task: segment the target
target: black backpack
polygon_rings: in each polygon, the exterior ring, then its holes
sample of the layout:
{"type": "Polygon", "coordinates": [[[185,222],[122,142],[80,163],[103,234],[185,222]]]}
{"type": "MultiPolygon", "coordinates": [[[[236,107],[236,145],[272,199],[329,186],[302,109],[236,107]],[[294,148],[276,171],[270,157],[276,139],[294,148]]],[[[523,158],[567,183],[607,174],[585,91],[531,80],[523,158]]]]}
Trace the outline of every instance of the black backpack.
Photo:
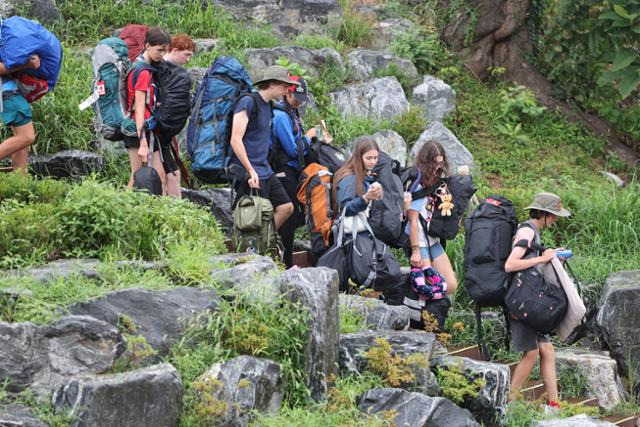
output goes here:
{"type": "Polygon", "coordinates": [[[348,158],[344,151],[330,144],[327,144],[314,138],[313,137],[309,150],[308,156],[305,157],[305,162],[308,164],[315,162],[327,167],[332,174],[333,174],[344,165],[348,158]]]}
{"type": "Polygon", "coordinates": [[[191,94],[192,82],[189,74],[187,70],[180,66],[167,61],[163,61],[156,65],[156,73],[158,77],[159,85],[159,104],[155,115],[157,122],[158,134],[167,137],[171,137],[180,133],[184,127],[191,112],[191,94]]]}
{"type": "Polygon", "coordinates": [[[384,152],[379,152],[378,162],[374,167],[372,171],[376,177],[376,181],[380,183],[384,191],[384,197],[380,200],[374,200],[371,205],[369,216],[369,224],[374,233],[375,237],[390,246],[395,246],[403,233],[403,220],[402,216],[403,204],[403,187],[400,177],[393,172],[398,169],[397,162],[384,152]]]}
{"type": "Polygon", "coordinates": [[[500,195],[491,195],[483,201],[465,221],[464,267],[465,279],[465,287],[475,304],[477,336],[478,344],[485,359],[489,357],[488,352],[483,342],[480,315],[480,308],[485,307],[502,307],[507,323],[508,317],[504,304],[506,292],[510,281],[510,274],[506,273],[504,269],[505,262],[512,250],[512,239],[517,229],[517,222],[515,210],[513,203],[500,195]]]}

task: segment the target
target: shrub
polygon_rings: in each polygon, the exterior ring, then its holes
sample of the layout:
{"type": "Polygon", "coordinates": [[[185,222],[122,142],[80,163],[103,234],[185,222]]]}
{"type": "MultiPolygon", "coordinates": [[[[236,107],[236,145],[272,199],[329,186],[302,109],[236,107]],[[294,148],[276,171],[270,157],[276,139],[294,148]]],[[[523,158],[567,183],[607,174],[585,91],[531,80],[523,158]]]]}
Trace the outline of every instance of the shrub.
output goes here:
{"type": "Polygon", "coordinates": [[[342,2],[343,12],[334,37],[339,41],[350,47],[366,47],[370,44],[373,34],[372,28],[373,22],[358,12],[353,8],[354,4],[352,0],[347,0],[342,2]]]}
{"type": "Polygon", "coordinates": [[[472,399],[478,396],[480,390],[486,385],[486,381],[482,377],[474,378],[468,378],[463,371],[462,366],[451,364],[445,368],[439,367],[437,369],[438,384],[441,386],[444,396],[458,405],[462,404],[468,399],[472,399]]]}
{"type": "Polygon", "coordinates": [[[393,129],[402,136],[407,144],[412,144],[419,139],[420,136],[427,126],[427,122],[424,116],[424,112],[422,108],[412,104],[411,109],[402,114],[396,123],[394,124],[393,129]]]}
{"type": "Polygon", "coordinates": [[[449,58],[444,47],[440,41],[437,33],[425,34],[418,31],[411,31],[395,37],[391,44],[391,50],[398,55],[412,61],[421,74],[427,74],[437,69],[449,58]]]}

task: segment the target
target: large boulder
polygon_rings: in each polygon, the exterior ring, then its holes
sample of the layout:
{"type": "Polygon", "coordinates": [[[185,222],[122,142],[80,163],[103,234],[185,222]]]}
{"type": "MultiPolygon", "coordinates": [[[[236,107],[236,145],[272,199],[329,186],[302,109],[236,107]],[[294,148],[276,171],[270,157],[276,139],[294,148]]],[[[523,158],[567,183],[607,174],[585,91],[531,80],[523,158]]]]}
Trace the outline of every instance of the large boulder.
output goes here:
{"type": "Polygon", "coordinates": [[[100,262],[96,259],[64,259],[51,262],[41,266],[18,270],[12,270],[8,272],[8,277],[17,278],[24,278],[44,284],[57,280],[64,280],[74,275],[79,275],[91,279],[99,279],[99,268],[100,262]]]}
{"type": "Polygon", "coordinates": [[[37,21],[49,23],[60,19],[60,13],[55,3],[55,0],[17,0],[13,1],[9,0],[0,0],[0,15],[7,17],[12,15],[19,10],[27,12],[26,17],[37,20],[37,21]]]}
{"type": "Polygon", "coordinates": [[[479,420],[490,426],[499,416],[503,414],[508,402],[510,383],[510,371],[507,365],[474,360],[464,357],[446,356],[435,360],[432,364],[432,368],[445,370],[454,369],[459,369],[466,378],[470,381],[474,381],[479,378],[484,379],[485,385],[479,391],[478,395],[473,398],[467,398],[461,406],[467,409],[479,420]]]}
{"type": "Polygon", "coordinates": [[[377,144],[380,150],[388,154],[392,159],[396,160],[404,167],[407,161],[407,146],[403,137],[393,130],[384,130],[371,135],[361,136],[355,139],[349,144],[352,151],[359,140],[364,138],[373,139],[377,144]]]}
{"type": "Polygon", "coordinates": [[[534,427],[613,427],[617,424],[610,423],[610,422],[587,416],[585,413],[567,418],[563,418],[540,421],[534,427]]]}
{"type": "Polygon", "coordinates": [[[589,395],[597,398],[599,406],[607,410],[611,410],[621,402],[624,389],[617,372],[617,365],[615,360],[611,359],[606,352],[597,352],[574,348],[569,348],[556,351],[556,361],[558,373],[565,370],[575,373],[579,373],[586,380],[589,395]]]}
{"type": "Polygon", "coordinates": [[[70,427],[103,427],[122,425],[141,427],[173,427],[178,425],[182,404],[183,387],[179,374],[171,364],[161,364],[129,372],[98,376],[86,376],[73,379],[57,390],[52,399],[56,410],[70,410],[70,414],[74,419],[70,427]]]}
{"type": "Polygon", "coordinates": [[[390,306],[377,299],[361,297],[356,295],[339,294],[340,305],[342,310],[351,310],[363,318],[367,328],[375,330],[404,330],[408,329],[410,320],[407,306],[390,306]]]}
{"type": "Polygon", "coordinates": [[[112,368],[113,362],[125,351],[125,343],[117,328],[107,323],[89,316],[68,316],[48,326],[37,326],[30,323],[10,323],[0,322],[0,383],[7,383],[7,391],[17,393],[29,388],[41,398],[47,400],[52,392],[70,378],[85,373],[102,373],[112,368]]]}
{"type": "Polygon", "coordinates": [[[426,75],[422,83],[414,88],[412,98],[414,103],[422,107],[424,111],[424,116],[427,121],[437,121],[442,122],[447,114],[455,109],[456,94],[452,87],[436,77],[426,75]]]}
{"type": "Polygon", "coordinates": [[[308,75],[316,78],[320,76],[323,68],[329,65],[337,66],[340,71],[344,73],[344,64],[339,52],[331,48],[312,49],[296,46],[282,46],[273,48],[250,48],[245,50],[245,54],[247,59],[248,70],[253,78],[258,77],[262,71],[268,66],[275,65],[277,60],[283,57],[294,63],[298,63],[306,70],[308,75]]]}
{"type": "Polygon", "coordinates": [[[74,178],[83,177],[94,173],[101,172],[105,166],[104,157],[96,153],[73,149],[63,151],[50,155],[43,155],[33,156],[29,158],[29,168],[31,172],[39,176],[58,178],[74,178]]]}
{"type": "Polygon", "coordinates": [[[640,311],[636,310],[640,303],[640,270],[624,271],[615,273],[608,277],[605,283],[600,302],[600,308],[596,316],[596,323],[605,342],[608,347],[613,358],[615,358],[623,374],[636,379],[640,378],[640,336],[637,332],[640,327],[640,311]]]}
{"type": "Polygon", "coordinates": [[[281,369],[278,364],[270,360],[246,356],[239,356],[223,363],[214,364],[207,373],[200,377],[200,381],[206,385],[208,396],[204,396],[205,400],[213,399],[220,402],[226,409],[223,414],[216,418],[216,426],[248,426],[254,412],[278,415],[284,395],[281,369]]]}
{"type": "Polygon", "coordinates": [[[211,257],[209,261],[212,266],[210,274],[211,279],[218,285],[226,289],[233,289],[258,300],[270,302],[277,301],[280,294],[280,288],[273,280],[279,271],[273,259],[265,256],[237,253],[239,254],[228,254],[211,257]]]}
{"type": "Polygon", "coordinates": [[[220,43],[220,39],[210,38],[197,38],[193,40],[196,46],[197,53],[201,53],[210,52],[216,49],[220,43]]]}
{"type": "Polygon", "coordinates": [[[282,293],[289,301],[302,304],[310,313],[310,329],[305,357],[308,382],[312,400],[321,401],[326,399],[328,379],[335,376],[338,356],[339,322],[338,278],[336,270],[321,267],[287,270],[276,279],[282,293]]]}
{"type": "Polygon", "coordinates": [[[410,109],[410,105],[407,99],[402,87],[396,78],[392,77],[375,78],[367,81],[347,86],[337,91],[330,93],[332,101],[336,108],[345,119],[356,117],[365,117],[373,119],[396,121],[399,117],[410,109]]]}
{"type": "Polygon", "coordinates": [[[48,427],[47,425],[38,419],[30,408],[17,404],[10,404],[12,405],[0,406],[0,426],[7,427],[48,427]]]}
{"type": "Polygon", "coordinates": [[[452,171],[454,174],[459,166],[467,165],[473,171],[475,167],[474,159],[472,155],[468,150],[449,129],[439,122],[431,122],[428,126],[422,133],[419,138],[414,144],[411,150],[411,158],[415,158],[424,143],[433,140],[439,142],[443,147],[446,153],[452,171]]]}
{"type": "Polygon", "coordinates": [[[248,22],[254,22],[271,25],[271,29],[281,37],[286,38],[302,33],[316,34],[321,33],[327,28],[336,26],[342,13],[338,0],[302,0],[283,2],[277,2],[269,0],[212,0],[212,3],[222,6],[236,18],[248,22]]]}
{"type": "Polygon", "coordinates": [[[410,20],[402,18],[390,18],[375,23],[374,26],[373,37],[371,43],[372,49],[387,50],[389,51],[395,38],[401,35],[413,32],[416,30],[415,24],[410,20]]]}
{"type": "Polygon", "coordinates": [[[130,328],[129,333],[143,336],[151,347],[156,351],[158,357],[168,354],[172,346],[180,337],[189,321],[207,310],[215,310],[218,305],[218,296],[214,290],[203,290],[190,287],[179,287],[174,289],[163,291],[152,291],[134,288],[110,293],[102,298],[73,305],[68,310],[73,314],[90,316],[104,321],[112,325],[123,325],[130,328]]]}
{"type": "Polygon", "coordinates": [[[410,60],[396,56],[387,52],[374,50],[361,49],[357,49],[350,52],[347,56],[346,61],[351,77],[357,80],[365,80],[375,76],[376,74],[385,72],[392,68],[402,72],[411,80],[415,82],[418,78],[418,72],[415,66],[410,60]]]}
{"type": "Polygon", "coordinates": [[[227,235],[231,233],[233,225],[232,214],[231,188],[208,188],[203,190],[182,189],[182,197],[192,202],[209,208],[212,214],[216,219],[221,228],[226,231],[227,235]]]}
{"type": "Polygon", "coordinates": [[[430,397],[420,393],[410,392],[395,388],[371,389],[358,398],[360,411],[369,414],[382,413],[382,415],[393,416],[393,425],[400,426],[425,427],[471,427],[479,426],[468,410],[460,408],[446,398],[438,397],[430,397]]]}

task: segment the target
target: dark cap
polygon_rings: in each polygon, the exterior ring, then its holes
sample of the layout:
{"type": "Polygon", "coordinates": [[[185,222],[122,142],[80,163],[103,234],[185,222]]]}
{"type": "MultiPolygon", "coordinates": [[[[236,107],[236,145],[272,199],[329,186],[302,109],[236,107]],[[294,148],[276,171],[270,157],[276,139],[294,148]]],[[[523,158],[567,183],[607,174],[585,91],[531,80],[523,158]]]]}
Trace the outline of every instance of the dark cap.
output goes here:
{"type": "Polygon", "coordinates": [[[289,91],[293,94],[296,99],[303,104],[309,101],[308,92],[308,86],[306,82],[302,77],[296,76],[291,76],[291,79],[298,83],[298,85],[293,85],[289,87],[289,91]]]}

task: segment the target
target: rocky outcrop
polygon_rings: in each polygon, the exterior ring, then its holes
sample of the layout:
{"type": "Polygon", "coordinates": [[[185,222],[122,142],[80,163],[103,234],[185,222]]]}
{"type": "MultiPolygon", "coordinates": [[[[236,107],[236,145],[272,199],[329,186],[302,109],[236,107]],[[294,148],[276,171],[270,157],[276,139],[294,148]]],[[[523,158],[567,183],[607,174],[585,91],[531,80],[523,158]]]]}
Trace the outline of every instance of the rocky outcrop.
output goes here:
{"type": "Polygon", "coordinates": [[[88,316],[68,316],[48,326],[37,326],[30,323],[10,323],[0,322],[0,383],[8,383],[7,390],[11,392],[20,392],[28,387],[43,399],[48,399],[51,393],[71,377],[86,373],[101,373],[110,369],[117,357],[125,351],[125,343],[122,336],[115,327],[107,323],[88,316]]]}
{"type": "Polygon", "coordinates": [[[9,0],[0,0],[0,15],[7,17],[11,16],[18,10],[27,12],[26,16],[39,21],[49,23],[58,20],[61,16],[54,0],[17,0],[13,1],[9,0]]]}
{"type": "Polygon", "coordinates": [[[206,384],[208,398],[214,399],[227,409],[216,420],[216,426],[248,426],[253,412],[265,414],[277,414],[280,409],[284,394],[280,365],[272,361],[248,356],[239,356],[226,362],[213,365],[207,373],[200,377],[200,381],[206,384]]]}
{"type": "Polygon", "coordinates": [[[211,257],[209,261],[213,267],[210,273],[210,277],[217,285],[227,289],[233,289],[261,301],[277,301],[280,294],[279,285],[275,284],[273,280],[277,272],[277,267],[274,261],[269,257],[250,254],[228,254],[211,257]]]}
{"type": "Polygon", "coordinates": [[[7,427],[48,427],[46,424],[37,419],[33,412],[30,408],[17,404],[10,404],[12,405],[0,406],[0,426],[7,427]]]}
{"type": "Polygon", "coordinates": [[[442,122],[448,113],[455,110],[455,100],[456,94],[452,87],[443,81],[432,76],[424,76],[423,82],[413,89],[413,102],[423,108],[425,119],[430,122],[435,121],[442,122]]]}
{"type": "Polygon", "coordinates": [[[79,275],[91,279],[99,279],[99,274],[98,270],[100,263],[97,259],[64,259],[51,262],[42,266],[29,268],[20,270],[13,270],[8,272],[8,277],[19,278],[26,278],[44,284],[59,279],[65,280],[73,275],[79,275]]]}
{"type": "Polygon", "coordinates": [[[616,272],[608,277],[605,283],[600,302],[600,308],[596,316],[596,323],[604,340],[610,351],[612,357],[616,359],[623,374],[637,379],[640,378],[640,336],[637,332],[640,327],[640,312],[636,309],[640,303],[640,270],[616,272]]]}
{"type": "Polygon", "coordinates": [[[417,81],[418,77],[418,72],[415,66],[410,60],[396,56],[387,52],[374,50],[361,49],[357,49],[350,52],[347,56],[346,61],[351,77],[357,80],[364,80],[375,76],[376,74],[383,73],[393,68],[403,73],[413,82],[417,81]]]}
{"type": "Polygon", "coordinates": [[[351,150],[352,150],[360,139],[365,138],[373,139],[377,144],[380,150],[388,154],[393,159],[398,161],[401,166],[405,166],[407,162],[407,146],[403,136],[392,130],[384,130],[371,135],[361,136],[352,141],[349,145],[351,150]]]}
{"type": "Polygon", "coordinates": [[[284,297],[295,303],[299,303],[309,311],[310,317],[310,329],[305,358],[308,382],[311,398],[316,401],[322,401],[326,399],[327,387],[327,380],[335,376],[338,355],[339,325],[338,276],[335,270],[322,267],[291,270],[284,271],[276,280],[284,297]]]}
{"type": "Polygon", "coordinates": [[[58,410],[68,409],[74,420],[70,427],[104,427],[122,425],[141,427],[177,427],[182,405],[183,388],[179,373],[171,364],[160,364],[129,372],[98,376],[88,376],[74,379],[57,390],[53,397],[54,407],[58,410]]]}
{"type": "Polygon", "coordinates": [[[100,154],[75,149],[62,151],[51,155],[45,155],[33,156],[29,158],[29,170],[37,176],[59,178],[77,178],[87,176],[93,173],[101,172],[105,166],[105,160],[100,154]]]}
{"type": "Polygon", "coordinates": [[[272,31],[286,39],[301,33],[320,33],[327,28],[334,27],[338,23],[342,10],[337,0],[299,0],[284,2],[276,2],[268,0],[211,0],[212,3],[222,6],[236,18],[248,22],[267,23],[271,25],[272,31]]]}
{"type": "Polygon", "coordinates": [[[402,87],[395,77],[384,77],[372,79],[361,83],[347,86],[337,91],[330,93],[332,101],[336,108],[345,119],[356,117],[366,117],[372,119],[396,121],[399,117],[411,108],[402,87]]]}
{"type": "Polygon", "coordinates": [[[392,415],[394,425],[399,426],[426,427],[474,427],[479,425],[473,418],[470,412],[457,406],[448,399],[440,397],[430,397],[420,393],[408,392],[404,390],[395,388],[385,388],[368,391],[358,398],[360,411],[369,414],[383,413],[392,415]]]}
{"type": "Polygon", "coordinates": [[[182,197],[192,202],[203,206],[209,208],[211,213],[216,219],[222,230],[229,234],[231,233],[233,225],[232,214],[231,188],[208,188],[203,190],[182,189],[182,197]]]}
{"type": "Polygon", "coordinates": [[[373,37],[371,43],[372,49],[384,50],[388,50],[391,48],[393,40],[398,36],[403,34],[410,33],[416,29],[415,24],[408,19],[400,18],[390,18],[374,23],[373,37]]]}
{"type": "Polygon", "coordinates": [[[404,306],[390,306],[379,300],[371,298],[366,298],[354,295],[340,294],[339,299],[342,310],[351,310],[363,318],[367,328],[375,330],[404,330],[408,329],[410,320],[409,315],[408,308],[404,306]]]}
{"type": "Polygon", "coordinates": [[[196,52],[200,54],[201,53],[210,52],[217,48],[220,42],[219,39],[209,38],[198,38],[193,40],[196,46],[196,52]]]}
{"type": "Polygon", "coordinates": [[[331,65],[336,66],[342,72],[344,72],[344,65],[340,53],[331,48],[312,49],[296,46],[283,46],[272,48],[246,49],[245,53],[250,74],[254,80],[268,66],[275,65],[277,60],[281,58],[287,58],[290,62],[299,64],[306,70],[308,75],[315,78],[319,77],[324,67],[331,65]]]}
{"type": "Polygon", "coordinates": [[[422,133],[419,138],[414,144],[411,150],[411,157],[415,158],[424,143],[433,140],[439,142],[445,150],[452,173],[456,172],[459,166],[467,165],[473,171],[475,167],[474,159],[472,155],[468,150],[449,129],[439,122],[432,122],[422,133]]]}
{"type": "Polygon", "coordinates": [[[474,381],[479,378],[484,379],[485,385],[479,391],[478,395],[473,398],[467,398],[461,406],[467,409],[480,421],[488,425],[492,425],[499,416],[503,414],[508,402],[510,383],[510,371],[507,365],[474,360],[470,358],[446,356],[446,357],[435,359],[432,365],[433,369],[460,369],[463,374],[470,381],[474,381]]]}
{"type": "Polygon", "coordinates": [[[165,291],[152,291],[136,288],[110,293],[104,297],[92,301],[76,304],[70,307],[69,311],[74,314],[91,316],[115,326],[119,325],[128,329],[128,334],[144,336],[150,346],[156,351],[158,357],[168,354],[172,345],[179,339],[189,321],[205,311],[217,309],[218,303],[218,297],[214,290],[204,290],[188,287],[180,287],[165,291]]]}
{"type": "Polygon", "coordinates": [[[567,418],[547,420],[538,422],[534,427],[614,427],[615,424],[592,417],[587,416],[586,413],[567,418]]]}

